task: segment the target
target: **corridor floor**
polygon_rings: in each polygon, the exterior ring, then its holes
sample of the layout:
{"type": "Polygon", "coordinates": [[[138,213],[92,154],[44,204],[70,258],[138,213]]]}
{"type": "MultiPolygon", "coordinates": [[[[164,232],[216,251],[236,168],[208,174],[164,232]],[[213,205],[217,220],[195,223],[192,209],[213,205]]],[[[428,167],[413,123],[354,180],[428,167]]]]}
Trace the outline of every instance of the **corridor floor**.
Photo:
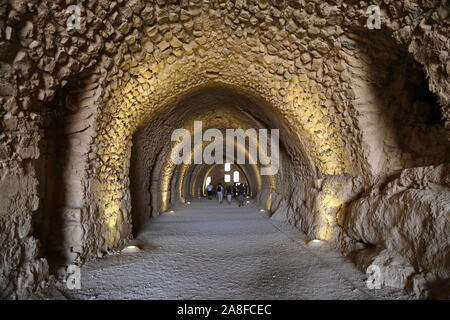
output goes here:
{"type": "Polygon", "coordinates": [[[198,200],[174,209],[176,213],[167,213],[148,222],[134,242],[143,249],[136,253],[120,253],[87,263],[81,270],[82,274],[82,290],[71,290],[59,288],[60,298],[75,299],[387,299],[408,299],[404,292],[387,288],[375,291],[367,289],[364,282],[365,276],[337,252],[328,248],[326,244],[319,246],[309,246],[303,234],[291,226],[268,218],[267,214],[252,206],[239,209],[235,203],[218,205],[215,200],[198,200]]]}

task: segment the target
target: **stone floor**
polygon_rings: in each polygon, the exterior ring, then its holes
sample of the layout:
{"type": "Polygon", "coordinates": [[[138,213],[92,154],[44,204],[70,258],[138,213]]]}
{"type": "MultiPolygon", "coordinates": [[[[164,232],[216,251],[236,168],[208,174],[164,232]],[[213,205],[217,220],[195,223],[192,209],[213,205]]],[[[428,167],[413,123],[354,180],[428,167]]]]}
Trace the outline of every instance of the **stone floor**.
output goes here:
{"type": "Polygon", "coordinates": [[[43,298],[90,299],[408,299],[404,292],[387,288],[375,291],[367,289],[364,281],[365,275],[360,272],[346,259],[323,243],[319,245],[308,245],[304,234],[291,226],[269,219],[265,212],[261,212],[254,206],[239,209],[236,204],[218,204],[213,200],[200,200],[175,208],[175,213],[167,213],[150,221],[135,241],[143,250],[136,253],[122,253],[87,263],[82,269],[82,290],[58,289],[60,295],[51,295],[43,298]]]}

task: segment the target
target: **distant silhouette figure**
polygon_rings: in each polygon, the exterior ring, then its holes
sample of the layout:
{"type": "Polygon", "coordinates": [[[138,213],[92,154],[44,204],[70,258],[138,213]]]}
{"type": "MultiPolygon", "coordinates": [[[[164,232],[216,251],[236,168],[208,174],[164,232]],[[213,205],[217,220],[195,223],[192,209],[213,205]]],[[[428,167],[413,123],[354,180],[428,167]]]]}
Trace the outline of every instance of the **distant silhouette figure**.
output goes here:
{"type": "Polygon", "coordinates": [[[213,190],[214,188],[211,182],[210,182],[208,186],[207,187],[207,191],[208,199],[211,200],[212,198],[213,190]]]}
{"type": "Polygon", "coordinates": [[[228,186],[226,192],[227,201],[230,205],[232,201],[233,191],[231,186],[228,186]]]}
{"type": "Polygon", "coordinates": [[[237,188],[239,204],[239,207],[244,206],[245,196],[246,195],[245,190],[246,189],[244,185],[243,184],[239,184],[237,188]]]}
{"type": "Polygon", "coordinates": [[[223,186],[219,183],[219,185],[217,187],[216,191],[218,203],[221,204],[223,201],[223,196],[224,190],[223,186]]]}
{"type": "Polygon", "coordinates": [[[233,198],[236,198],[237,196],[237,185],[235,182],[232,187],[233,198]]]}

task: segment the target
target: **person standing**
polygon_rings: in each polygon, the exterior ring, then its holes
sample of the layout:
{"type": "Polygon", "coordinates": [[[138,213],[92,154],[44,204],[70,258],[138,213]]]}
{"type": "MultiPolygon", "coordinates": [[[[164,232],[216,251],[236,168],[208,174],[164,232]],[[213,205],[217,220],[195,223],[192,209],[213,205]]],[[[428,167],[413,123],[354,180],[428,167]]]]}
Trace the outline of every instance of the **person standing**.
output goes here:
{"type": "Polygon", "coordinates": [[[231,186],[228,186],[226,192],[227,201],[231,206],[232,201],[233,191],[231,186]]]}
{"type": "Polygon", "coordinates": [[[245,196],[245,188],[243,184],[239,184],[237,188],[238,195],[239,207],[244,206],[245,196]]]}
{"type": "Polygon", "coordinates": [[[219,182],[219,185],[218,185],[216,190],[217,198],[219,204],[222,204],[223,200],[223,195],[224,189],[223,191],[223,187],[219,182]]]}
{"type": "Polygon", "coordinates": [[[233,198],[236,198],[237,196],[237,185],[235,182],[232,187],[233,198]]]}
{"type": "Polygon", "coordinates": [[[208,199],[210,200],[212,199],[213,187],[212,183],[211,184],[211,181],[207,187],[207,191],[208,199]]]}

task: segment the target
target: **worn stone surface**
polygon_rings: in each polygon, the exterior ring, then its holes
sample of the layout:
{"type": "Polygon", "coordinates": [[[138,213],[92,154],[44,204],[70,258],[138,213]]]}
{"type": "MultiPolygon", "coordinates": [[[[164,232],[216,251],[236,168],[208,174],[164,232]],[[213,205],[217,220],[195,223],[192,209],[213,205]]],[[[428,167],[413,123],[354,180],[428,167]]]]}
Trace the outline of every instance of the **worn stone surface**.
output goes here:
{"type": "MultiPolygon", "coordinates": [[[[224,116],[235,125],[248,126],[262,120],[263,126],[284,129],[282,169],[277,178],[262,180],[259,198],[261,205],[304,230],[310,237],[323,237],[345,251],[351,251],[354,242],[364,239],[362,231],[369,227],[376,245],[387,246],[392,240],[390,235],[377,229],[375,220],[384,218],[381,207],[389,206],[405,221],[428,221],[432,226],[447,217],[448,185],[439,180],[447,174],[439,171],[431,189],[416,191],[412,185],[394,196],[406,204],[394,204],[391,195],[371,193],[399,173],[409,177],[411,169],[449,163],[448,130],[450,126],[449,43],[448,6],[437,0],[392,2],[381,1],[383,30],[366,29],[368,1],[337,1],[332,4],[321,1],[181,1],[176,3],[139,1],[97,1],[84,5],[79,28],[68,29],[68,1],[11,1],[0,10],[0,140],[0,282],[2,297],[21,297],[38,287],[48,277],[47,260],[52,273],[63,276],[68,265],[97,257],[131,237],[133,219],[131,193],[135,182],[138,189],[147,187],[143,181],[130,179],[133,136],[143,128],[162,133],[149,150],[164,150],[145,159],[144,169],[162,168],[166,170],[148,194],[154,207],[160,210],[164,197],[169,204],[175,203],[192,170],[167,164],[170,147],[164,146],[163,133],[186,124],[181,121],[165,128],[156,120],[177,106],[176,102],[194,91],[205,94],[213,87],[228,87],[233,98],[222,103],[236,102],[240,96],[247,97],[255,105],[244,104],[240,110],[254,116],[253,121],[224,116]],[[372,204],[376,210],[368,216],[358,201],[372,204]],[[432,199],[436,199],[431,210],[435,218],[428,217],[432,199]],[[436,101],[427,96],[423,92],[433,93],[436,101]]],[[[421,263],[413,263],[416,293],[425,292],[429,272],[440,279],[447,276],[448,265],[427,250],[411,253],[412,248],[417,248],[415,234],[430,234],[422,225],[401,241],[395,252],[388,247],[386,256],[397,254],[408,261],[413,257],[421,263]]],[[[440,239],[437,249],[448,250],[448,235],[436,226],[440,239]]],[[[419,181],[429,174],[417,169],[413,175],[419,181]]],[[[174,111],[174,118],[183,119],[188,117],[174,111]]]]}
{"type": "MultiPolygon", "coordinates": [[[[107,299],[295,299],[354,299],[358,300],[409,299],[413,298],[400,290],[385,287],[381,290],[369,290],[365,283],[366,275],[357,270],[353,264],[325,244],[313,247],[307,245],[305,235],[293,227],[270,219],[256,207],[251,205],[239,210],[237,203],[218,205],[212,200],[193,200],[190,205],[175,206],[175,213],[165,213],[144,226],[141,234],[132,242],[141,248],[138,252],[123,252],[90,262],[82,269],[80,290],[70,290],[60,287],[66,299],[102,300],[107,299]]],[[[61,299],[61,295],[50,291],[44,296],[48,299],[61,299]]]]}

